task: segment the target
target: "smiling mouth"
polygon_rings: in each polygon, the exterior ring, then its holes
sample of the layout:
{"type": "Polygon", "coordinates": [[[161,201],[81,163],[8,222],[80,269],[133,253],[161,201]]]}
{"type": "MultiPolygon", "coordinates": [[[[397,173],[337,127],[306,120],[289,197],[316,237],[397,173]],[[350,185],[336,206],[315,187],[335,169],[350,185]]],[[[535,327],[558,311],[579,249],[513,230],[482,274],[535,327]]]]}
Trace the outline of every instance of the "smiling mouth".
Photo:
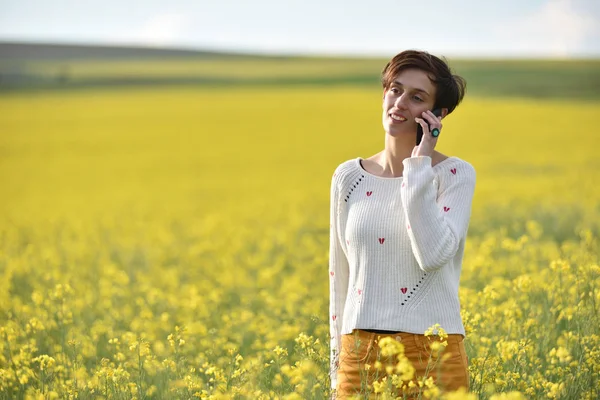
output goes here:
{"type": "Polygon", "coordinates": [[[392,113],[393,114],[389,114],[391,118],[395,121],[402,122],[407,121],[407,119],[403,117],[396,115],[392,113]]]}

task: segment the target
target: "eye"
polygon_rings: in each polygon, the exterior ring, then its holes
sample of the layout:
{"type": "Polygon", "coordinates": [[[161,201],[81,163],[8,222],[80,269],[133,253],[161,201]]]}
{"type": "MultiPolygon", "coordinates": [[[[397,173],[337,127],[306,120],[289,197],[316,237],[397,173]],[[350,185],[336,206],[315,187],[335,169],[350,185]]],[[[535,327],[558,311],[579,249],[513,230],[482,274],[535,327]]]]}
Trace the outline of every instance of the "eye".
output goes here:
{"type": "Polygon", "coordinates": [[[400,91],[396,88],[394,87],[390,89],[390,92],[393,92],[391,93],[396,94],[400,91]]]}
{"type": "Polygon", "coordinates": [[[422,102],[425,101],[418,96],[413,96],[413,100],[414,99],[419,102],[422,102]]]}

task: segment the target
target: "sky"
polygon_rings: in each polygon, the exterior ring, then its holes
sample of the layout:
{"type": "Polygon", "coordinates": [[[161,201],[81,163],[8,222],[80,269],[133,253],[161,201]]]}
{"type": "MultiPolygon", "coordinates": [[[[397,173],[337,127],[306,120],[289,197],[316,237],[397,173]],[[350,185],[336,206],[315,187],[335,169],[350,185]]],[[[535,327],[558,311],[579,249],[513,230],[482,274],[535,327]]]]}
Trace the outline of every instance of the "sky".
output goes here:
{"type": "Polygon", "coordinates": [[[275,54],[388,56],[408,48],[425,50],[438,55],[475,57],[600,57],[600,0],[415,0],[411,1],[391,0],[150,0],[129,1],[125,0],[0,0],[0,41],[17,41],[86,44],[131,45],[207,50],[221,50],[248,53],[275,54]]]}

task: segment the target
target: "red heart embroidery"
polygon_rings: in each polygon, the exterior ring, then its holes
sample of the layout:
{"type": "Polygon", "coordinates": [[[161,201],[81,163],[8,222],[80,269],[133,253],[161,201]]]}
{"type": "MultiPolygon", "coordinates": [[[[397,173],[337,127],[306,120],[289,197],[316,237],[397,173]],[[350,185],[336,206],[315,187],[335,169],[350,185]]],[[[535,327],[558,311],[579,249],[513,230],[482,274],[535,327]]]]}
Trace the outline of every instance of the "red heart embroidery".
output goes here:
{"type": "Polygon", "coordinates": [[[448,207],[444,207],[444,211],[447,212],[451,209],[448,207]]]}
{"type": "Polygon", "coordinates": [[[454,169],[451,169],[451,171],[455,176],[456,172],[456,168],[452,168],[454,169]]]}
{"type": "Polygon", "coordinates": [[[403,182],[401,186],[401,187],[405,187],[405,183],[403,182]]]}
{"type": "Polygon", "coordinates": [[[366,191],[367,196],[371,196],[372,195],[372,191],[368,191],[367,193],[366,191]]]}
{"type": "Polygon", "coordinates": [[[331,271],[330,274],[333,278],[334,275],[334,271],[331,271]]]}
{"type": "Polygon", "coordinates": [[[349,240],[346,240],[347,245],[349,245],[349,240]]]}
{"type": "Polygon", "coordinates": [[[402,293],[405,294],[407,292],[407,288],[405,287],[403,288],[401,288],[402,293]]]}
{"type": "Polygon", "coordinates": [[[384,243],[385,239],[386,238],[379,238],[379,243],[382,244],[384,243]]]}
{"type": "Polygon", "coordinates": [[[335,321],[337,317],[335,316],[337,315],[333,315],[332,317],[333,321],[335,321]]]}
{"type": "Polygon", "coordinates": [[[357,293],[358,291],[358,295],[361,295],[362,294],[362,290],[360,289],[358,289],[357,293]]]}
{"type": "Polygon", "coordinates": [[[407,225],[407,229],[410,230],[411,228],[411,226],[409,225],[407,225]]]}

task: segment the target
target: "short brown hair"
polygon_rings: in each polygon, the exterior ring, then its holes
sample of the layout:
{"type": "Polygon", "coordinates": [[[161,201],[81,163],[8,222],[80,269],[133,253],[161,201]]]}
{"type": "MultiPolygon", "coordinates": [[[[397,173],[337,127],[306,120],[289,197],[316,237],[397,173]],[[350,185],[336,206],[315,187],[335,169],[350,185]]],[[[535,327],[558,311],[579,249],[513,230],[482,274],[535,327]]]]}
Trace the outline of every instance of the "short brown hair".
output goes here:
{"type": "Polygon", "coordinates": [[[388,89],[395,78],[400,72],[406,69],[417,69],[422,70],[428,74],[431,81],[436,87],[436,96],[434,108],[447,108],[450,114],[462,100],[466,90],[466,80],[460,76],[452,74],[447,62],[435,56],[423,51],[411,50],[406,50],[396,55],[388,63],[382,71],[381,80],[384,90],[388,89]]]}

